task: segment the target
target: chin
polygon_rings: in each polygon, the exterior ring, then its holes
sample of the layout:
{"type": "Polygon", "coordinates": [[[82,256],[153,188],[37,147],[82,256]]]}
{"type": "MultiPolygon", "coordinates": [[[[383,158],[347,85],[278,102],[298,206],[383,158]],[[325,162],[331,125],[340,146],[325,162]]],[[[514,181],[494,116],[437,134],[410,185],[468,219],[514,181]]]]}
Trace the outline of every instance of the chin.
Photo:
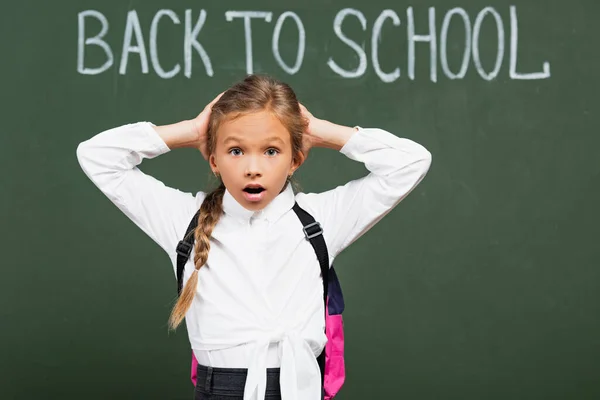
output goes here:
{"type": "Polygon", "coordinates": [[[253,202],[248,202],[246,201],[243,203],[245,208],[251,211],[260,211],[265,208],[268,203],[265,202],[265,204],[253,202]]]}

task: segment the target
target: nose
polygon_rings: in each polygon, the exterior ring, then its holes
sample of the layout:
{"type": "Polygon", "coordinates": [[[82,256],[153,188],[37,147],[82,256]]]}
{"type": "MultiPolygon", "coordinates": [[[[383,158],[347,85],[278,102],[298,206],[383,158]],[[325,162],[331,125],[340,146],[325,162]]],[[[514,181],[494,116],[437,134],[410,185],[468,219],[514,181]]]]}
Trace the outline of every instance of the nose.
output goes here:
{"type": "Polygon", "coordinates": [[[245,172],[245,176],[250,178],[254,178],[262,176],[262,168],[261,168],[259,160],[255,157],[248,157],[248,162],[246,165],[245,172]]]}

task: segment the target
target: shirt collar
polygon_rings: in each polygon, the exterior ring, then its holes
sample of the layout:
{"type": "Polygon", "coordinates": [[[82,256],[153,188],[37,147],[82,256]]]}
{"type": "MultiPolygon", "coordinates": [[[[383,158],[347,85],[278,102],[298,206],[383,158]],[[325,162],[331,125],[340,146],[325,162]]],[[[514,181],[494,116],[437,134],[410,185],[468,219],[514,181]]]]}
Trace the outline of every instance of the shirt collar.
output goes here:
{"type": "Polygon", "coordinates": [[[295,196],[291,184],[287,182],[286,188],[263,209],[259,211],[252,211],[245,208],[240,204],[235,199],[228,190],[226,190],[223,199],[223,210],[226,214],[244,222],[248,222],[251,218],[258,219],[265,219],[270,222],[274,222],[293,207],[295,200],[295,196]]]}

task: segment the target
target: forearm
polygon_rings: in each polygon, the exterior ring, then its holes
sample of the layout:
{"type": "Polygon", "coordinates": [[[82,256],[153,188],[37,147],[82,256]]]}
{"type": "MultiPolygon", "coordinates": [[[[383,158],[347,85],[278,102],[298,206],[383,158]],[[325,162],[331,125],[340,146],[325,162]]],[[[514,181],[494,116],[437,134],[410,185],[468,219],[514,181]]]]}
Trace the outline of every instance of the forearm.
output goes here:
{"type": "Polygon", "coordinates": [[[173,124],[158,126],[154,126],[154,129],[170,149],[189,147],[196,147],[197,145],[198,136],[195,125],[193,120],[185,120],[173,124]]]}
{"type": "Polygon", "coordinates": [[[355,128],[340,125],[324,120],[320,119],[315,121],[315,126],[311,127],[311,131],[319,133],[316,135],[311,135],[313,140],[313,147],[321,147],[333,149],[339,151],[357,131],[355,128]]]}

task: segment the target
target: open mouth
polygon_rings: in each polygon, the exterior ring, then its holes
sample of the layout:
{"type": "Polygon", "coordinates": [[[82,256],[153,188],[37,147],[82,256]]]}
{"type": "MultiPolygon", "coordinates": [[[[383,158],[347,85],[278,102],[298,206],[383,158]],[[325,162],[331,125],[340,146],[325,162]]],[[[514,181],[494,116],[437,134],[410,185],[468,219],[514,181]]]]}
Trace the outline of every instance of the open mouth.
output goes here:
{"type": "Polygon", "coordinates": [[[256,184],[249,184],[243,189],[244,195],[247,201],[252,202],[258,202],[262,200],[264,196],[266,189],[260,185],[256,184]]]}
{"type": "Polygon", "coordinates": [[[264,191],[265,190],[263,187],[259,186],[249,186],[245,188],[244,187],[244,192],[251,194],[258,194],[264,191]]]}

